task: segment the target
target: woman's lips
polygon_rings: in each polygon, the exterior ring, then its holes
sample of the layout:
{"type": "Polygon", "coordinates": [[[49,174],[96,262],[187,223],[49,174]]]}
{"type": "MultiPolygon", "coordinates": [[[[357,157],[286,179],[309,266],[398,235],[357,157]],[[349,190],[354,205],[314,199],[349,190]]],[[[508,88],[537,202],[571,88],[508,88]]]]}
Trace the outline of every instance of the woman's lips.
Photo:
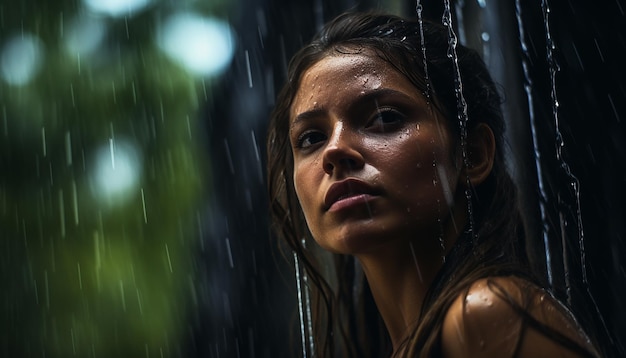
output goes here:
{"type": "Polygon", "coordinates": [[[358,195],[343,197],[336,201],[329,207],[328,211],[332,212],[342,210],[353,206],[360,205],[364,204],[371,200],[376,196],[368,194],[356,194],[358,195]]]}
{"type": "Polygon", "coordinates": [[[353,178],[349,178],[331,185],[325,196],[324,203],[324,209],[330,211],[336,211],[356,205],[361,205],[373,199],[378,194],[372,186],[361,180],[353,178]]]}

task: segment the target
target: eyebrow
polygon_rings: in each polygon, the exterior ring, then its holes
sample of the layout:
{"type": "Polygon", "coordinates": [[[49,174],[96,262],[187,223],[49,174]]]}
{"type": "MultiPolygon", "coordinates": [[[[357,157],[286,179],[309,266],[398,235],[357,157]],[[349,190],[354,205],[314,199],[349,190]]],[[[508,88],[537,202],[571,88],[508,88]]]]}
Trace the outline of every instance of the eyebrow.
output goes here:
{"type": "Polygon", "coordinates": [[[323,115],[326,111],[324,109],[320,108],[314,108],[316,109],[309,110],[301,113],[296,116],[290,126],[291,127],[292,127],[301,122],[305,121],[312,120],[323,115]]]}
{"type": "MultiPolygon", "coordinates": [[[[409,101],[415,101],[415,99],[403,92],[388,88],[383,88],[381,89],[376,89],[357,96],[355,100],[350,103],[349,108],[351,109],[355,107],[361,106],[365,103],[372,102],[376,102],[378,99],[386,97],[399,97],[400,100],[409,101]]],[[[296,116],[290,126],[290,128],[301,122],[314,119],[323,115],[327,111],[322,108],[316,108],[301,113],[296,116]]]]}

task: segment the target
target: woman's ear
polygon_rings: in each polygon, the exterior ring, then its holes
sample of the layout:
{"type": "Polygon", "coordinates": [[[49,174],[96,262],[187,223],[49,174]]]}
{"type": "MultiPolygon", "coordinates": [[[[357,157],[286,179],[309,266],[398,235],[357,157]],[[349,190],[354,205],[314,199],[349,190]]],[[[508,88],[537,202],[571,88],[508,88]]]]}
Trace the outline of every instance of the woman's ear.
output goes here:
{"type": "Polygon", "coordinates": [[[469,132],[467,140],[467,151],[469,166],[466,170],[470,182],[474,187],[482,183],[489,175],[493,167],[495,152],[495,140],[493,132],[486,123],[480,123],[469,132]]]}

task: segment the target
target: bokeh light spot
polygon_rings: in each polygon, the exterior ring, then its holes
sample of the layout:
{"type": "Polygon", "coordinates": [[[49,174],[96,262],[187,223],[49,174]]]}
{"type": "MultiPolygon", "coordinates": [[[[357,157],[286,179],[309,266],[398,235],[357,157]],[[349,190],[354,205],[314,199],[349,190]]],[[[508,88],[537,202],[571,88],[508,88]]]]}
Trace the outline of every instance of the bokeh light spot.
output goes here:
{"type": "Polygon", "coordinates": [[[207,18],[191,13],[180,13],[167,19],[158,38],[158,44],[168,56],[188,70],[196,75],[213,76],[218,74],[225,70],[230,63],[234,54],[235,42],[231,28],[226,22],[213,18],[207,18]]]}
{"type": "Polygon", "coordinates": [[[140,177],[142,164],[141,156],[137,148],[132,142],[116,139],[115,141],[111,140],[109,145],[103,146],[97,151],[95,173],[94,172],[95,185],[94,189],[98,197],[111,200],[116,203],[124,202],[130,197],[129,193],[137,191],[137,186],[140,177]]]}
{"type": "Polygon", "coordinates": [[[3,79],[8,83],[14,85],[24,85],[31,81],[40,70],[43,60],[43,45],[41,41],[38,37],[27,34],[13,36],[6,42],[1,51],[0,70],[3,79]]]}
{"type": "Polygon", "coordinates": [[[92,12],[105,14],[111,16],[116,17],[130,15],[134,12],[136,12],[147,6],[152,0],[84,0],[85,3],[92,12]]]}
{"type": "Polygon", "coordinates": [[[98,49],[104,38],[106,31],[106,26],[101,18],[93,16],[81,16],[73,21],[69,26],[65,38],[65,44],[67,51],[71,54],[76,54],[87,55],[98,49]]]}

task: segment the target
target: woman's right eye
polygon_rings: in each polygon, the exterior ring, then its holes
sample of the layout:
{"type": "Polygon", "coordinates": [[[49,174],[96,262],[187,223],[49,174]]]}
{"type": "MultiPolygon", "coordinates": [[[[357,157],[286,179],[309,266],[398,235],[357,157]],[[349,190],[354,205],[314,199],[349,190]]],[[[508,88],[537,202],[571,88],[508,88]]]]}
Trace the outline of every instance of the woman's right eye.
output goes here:
{"type": "Polygon", "coordinates": [[[390,108],[379,108],[373,118],[367,123],[366,128],[377,130],[383,132],[396,126],[402,123],[406,118],[406,116],[398,110],[390,108]]]}
{"type": "Polygon", "coordinates": [[[302,149],[306,149],[311,147],[318,143],[323,141],[326,139],[326,135],[321,132],[317,131],[306,131],[300,135],[297,140],[296,147],[302,149]]]}

